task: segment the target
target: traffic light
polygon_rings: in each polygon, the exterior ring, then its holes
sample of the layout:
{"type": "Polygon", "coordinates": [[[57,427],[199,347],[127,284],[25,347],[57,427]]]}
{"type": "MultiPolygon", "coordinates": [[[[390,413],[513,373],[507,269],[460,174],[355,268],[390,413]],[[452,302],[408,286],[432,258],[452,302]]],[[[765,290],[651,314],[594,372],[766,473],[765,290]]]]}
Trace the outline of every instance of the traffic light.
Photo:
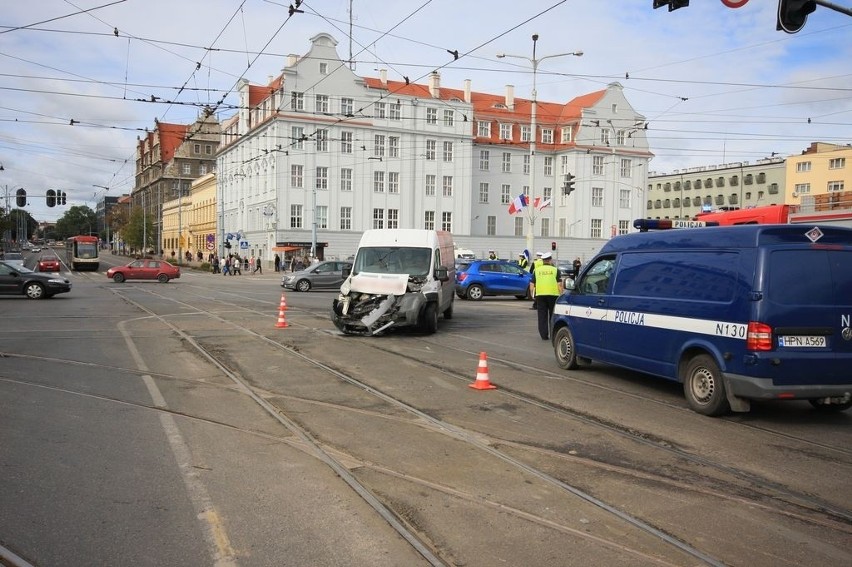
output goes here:
{"type": "Polygon", "coordinates": [[[807,15],[813,12],[816,8],[816,2],[813,0],[779,0],[776,29],[791,34],[796,33],[802,29],[807,19],[807,15]]]}
{"type": "Polygon", "coordinates": [[[557,243],[554,241],[552,241],[551,245],[551,249],[552,251],[556,251],[557,247],[557,243]]]}
{"type": "Polygon", "coordinates": [[[23,207],[27,204],[26,197],[26,192],[24,188],[19,188],[16,193],[16,205],[19,207],[23,207]]]}
{"type": "Polygon", "coordinates": [[[570,193],[574,191],[575,187],[574,188],[575,181],[574,183],[575,176],[569,173],[564,175],[563,195],[570,195],[570,193]]]}
{"type": "Polygon", "coordinates": [[[224,246],[226,249],[230,249],[231,247],[231,243],[228,241],[226,241],[224,245],[224,246]]]}
{"type": "Polygon", "coordinates": [[[59,194],[59,199],[61,200],[60,204],[63,205],[67,204],[66,203],[66,194],[64,191],[60,191],[59,194]]]}
{"type": "Polygon", "coordinates": [[[56,191],[49,189],[46,193],[46,203],[48,207],[54,207],[56,204],[56,191]]]}
{"type": "Polygon", "coordinates": [[[668,5],[668,11],[670,12],[679,8],[683,7],[687,7],[689,4],[689,0],[653,0],[653,8],[655,9],[668,5]]]}

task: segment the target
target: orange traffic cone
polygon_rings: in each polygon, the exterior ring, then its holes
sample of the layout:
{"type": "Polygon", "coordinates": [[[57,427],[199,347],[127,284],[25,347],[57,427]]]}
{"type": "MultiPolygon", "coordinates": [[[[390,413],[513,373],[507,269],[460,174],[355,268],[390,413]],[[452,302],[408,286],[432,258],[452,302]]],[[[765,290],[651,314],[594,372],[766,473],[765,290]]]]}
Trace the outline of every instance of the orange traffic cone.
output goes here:
{"type": "Polygon", "coordinates": [[[477,374],[475,382],[469,385],[469,387],[480,390],[496,389],[497,387],[490,383],[488,372],[486,352],[482,351],[480,356],[477,374]]]}
{"type": "Polygon", "coordinates": [[[279,310],[278,319],[276,324],[276,328],[284,328],[288,327],[285,316],[285,312],[287,308],[286,303],[285,295],[283,292],[282,295],[279,310]]]}

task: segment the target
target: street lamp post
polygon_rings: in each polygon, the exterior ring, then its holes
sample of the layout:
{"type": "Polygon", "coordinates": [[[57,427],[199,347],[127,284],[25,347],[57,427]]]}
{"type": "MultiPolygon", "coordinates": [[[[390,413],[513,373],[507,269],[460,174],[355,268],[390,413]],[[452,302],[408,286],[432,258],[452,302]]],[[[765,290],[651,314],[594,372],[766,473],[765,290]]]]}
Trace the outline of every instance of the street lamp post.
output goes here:
{"type": "Polygon", "coordinates": [[[534,226],[536,218],[536,210],[534,206],[534,197],[536,193],[535,180],[535,158],[537,138],[537,95],[536,84],[538,63],[545,60],[558,57],[571,56],[583,56],[583,51],[578,51],[549,55],[536,59],[536,46],[539,34],[532,34],[533,45],[532,58],[524,56],[502,53],[498,54],[497,58],[515,58],[527,60],[532,65],[533,79],[533,84],[531,96],[531,132],[529,148],[530,164],[529,178],[530,202],[527,207],[529,224],[526,242],[527,248],[532,254],[534,247],[534,226]]]}

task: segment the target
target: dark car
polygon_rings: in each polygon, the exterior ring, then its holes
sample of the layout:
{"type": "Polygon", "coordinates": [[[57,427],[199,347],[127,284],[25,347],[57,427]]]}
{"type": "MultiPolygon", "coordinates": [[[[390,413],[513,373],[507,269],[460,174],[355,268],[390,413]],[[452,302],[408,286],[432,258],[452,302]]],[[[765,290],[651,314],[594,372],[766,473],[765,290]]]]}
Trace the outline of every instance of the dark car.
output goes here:
{"type": "Polygon", "coordinates": [[[530,273],[520,268],[517,263],[500,260],[474,260],[461,271],[457,271],[455,289],[457,295],[464,299],[479,300],[485,296],[491,296],[512,295],[519,299],[526,299],[529,295],[530,273]]]}
{"type": "Polygon", "coordinates": [[[324,261],[317,264],[310,266],[306,269],[287,274],[282,277],[281,286],[287,289],[293,289],[302,292],[306,292],[314,288],[321,289],[330,289],[339,288],[345,278],[343,274],[344,267],[351,272],[352,267],[352,263],[343,261],[324,261]]]}
{"type": "Polygon", "coordinates": [[[35,272],[25,267],[13,265],[0,261],[0,294],[9,295],[24,295],[31,299],[48,298],[56,294],[70,292],[72,285],[69,280],[56,274],[47,274],[35,272]]]}
{"type": "Polygon", "coordinates": [[[141,259],[130,262],[126,265],[109,268],[106,275],[117,283],[121,283],[129,279],[156,280],[161,283],[165,283],[172,279],[178,279],[180,276],[180,268],[165,261],[150,259],[141,259]]]}
{"type": "Polygon", "coordinates": [[[36,271],[41,272],[48,272],[55,273],[61,271],[61,265],[58,257],[54,255],[45,255],[39,258],[36,271]]]}

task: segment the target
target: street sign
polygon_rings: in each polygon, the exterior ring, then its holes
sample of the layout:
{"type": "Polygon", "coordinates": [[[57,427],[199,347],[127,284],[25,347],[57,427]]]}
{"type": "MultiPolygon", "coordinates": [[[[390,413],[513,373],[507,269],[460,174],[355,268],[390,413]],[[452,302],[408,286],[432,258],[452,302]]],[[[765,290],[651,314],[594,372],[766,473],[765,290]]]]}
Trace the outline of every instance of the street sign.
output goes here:
{"type": "Polygon", "coordinates": [[[249,244],[248,241],[240,241],[240,249],[245,250],[249,248],[249,244]]]}
{"type": "Polygon", "coordinates": [[[206,237],[206,249],[211,251],[215,249],[215,236],[209,233],[206,237]]]}

